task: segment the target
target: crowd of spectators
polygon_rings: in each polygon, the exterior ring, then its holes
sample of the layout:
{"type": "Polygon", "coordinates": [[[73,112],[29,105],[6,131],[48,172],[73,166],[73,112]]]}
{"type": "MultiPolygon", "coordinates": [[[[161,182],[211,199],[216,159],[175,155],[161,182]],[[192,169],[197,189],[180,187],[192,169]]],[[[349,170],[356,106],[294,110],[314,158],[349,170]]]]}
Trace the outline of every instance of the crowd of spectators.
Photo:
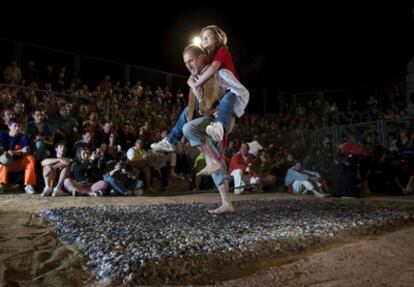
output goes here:
{"type": "MultiPolygon", "coordinates": [[[[30,151],[23,155],[35,157],[37,177],[36,182],[26,185],[43,187],[35,191],[43,195],[78,194],[97,196],[114,192],[121,195],[139,195],[143,192],[155,192],[153,182],[158,179],[162,190],[168,190],[172,178],[187,179],[195,191],[201,188],[201,181],[193,173],[203,165],[203,159],[198,156],[198,152],[187,145],[184,138],[173,153],[156,153],[150,150],[150,144],[161,140],[176,121],[186,103],[186,97],[181,89],[172,92],[169,87],[152,87],[150,83],[113,81],[108,74],[93,88],[81,78],[78,72],[74,71],[69,75],[65,66],[56,70],[50,65],[40,71],[34,61],[29,61],[22,70],[14,60],[3,70],[3,83],[0,90],[1,130],[0,146],[7,150],[4,141],[13,124],[19,124],[19,132],[27,138],[30,151]]],[[[332,194],[340,196],[359,196],[361,191],[384,192],[395,194],[410,194],[413,190],[414,184],[413,179],[414,132],[412,122],[412,107],[401,102],[381,107],[376,98],[370,97],[363,106],[357,107],[351,103],[344,109],[340,109],[335,102],[318,99],[305,104],[289,105],[282,102],[278,114],[264,115],[248,113],[239,120],[230,137],[226,158],[230,166],[229,175],[235,175],[236,193],[242,193],[241,185],[260,184],[260,188],[270,191],[283,187],[288,170],[299,162],[304,169],[317,171],[332,194]],[[387,127],[387,145],[379,145],[375,138],[379,136],[368,129],[351,130],[339,143],[333,143],[331,138],[323,138],[317,145],[311,146],[309,133],[315,129],[375,121],[390,121],[387,127]],[[236,156],[247,161],[236,168],[232,163],[236,156]],[[365,152],[345,149],[349,144],[359,147],[365,152]],[[341,191],[341,182],[350,188],[341,191]]],[[[2,191],[8,181],[5,175],[0,183],[2,191]]]]}

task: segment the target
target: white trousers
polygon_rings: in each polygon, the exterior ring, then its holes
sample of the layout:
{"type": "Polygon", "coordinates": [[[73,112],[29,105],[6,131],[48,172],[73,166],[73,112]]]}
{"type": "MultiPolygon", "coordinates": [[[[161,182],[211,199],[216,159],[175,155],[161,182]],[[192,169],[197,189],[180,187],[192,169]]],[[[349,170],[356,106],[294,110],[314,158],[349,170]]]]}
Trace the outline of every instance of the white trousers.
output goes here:
{"type": "Polygon", "coordinates": [[[293,193],[297,194],[302,192],[304,193],[307,191],[313,190],[314,188],[314,186],[309,181],[305,180],[303,181],[295,180],[292,185],[293,189],[293,193]]]}
{"type": "Polygon", "coordinates": [[[252,177],[244,175],[242,170],[240,169],[236,169],[231,172],[231,176],[233,176],[234,180],[234,188],[235,186],[234,194],[241,194],[244,190],[243,186],[247,185],[246,184],[246,182],[250,184],[258,184],[261,178],[252,176],[252,177]]]}

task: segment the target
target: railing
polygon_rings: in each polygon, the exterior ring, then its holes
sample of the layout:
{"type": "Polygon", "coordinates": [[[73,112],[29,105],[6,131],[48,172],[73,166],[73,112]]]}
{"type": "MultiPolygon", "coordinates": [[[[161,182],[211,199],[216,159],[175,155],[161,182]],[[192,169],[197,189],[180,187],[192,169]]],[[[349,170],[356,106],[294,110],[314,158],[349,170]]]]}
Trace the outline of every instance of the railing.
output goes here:
{"type": "Polygon", "coordinates": [[[89,110],[92,108],[103,116],[108,118],[110,114],[110,101],[106,99],[100,100],[93,97],[72,95],[27,87],[11,85],[3,83],[0,83],[0,90],[2,105],[4,107],[12,106],[17,102],[23,103],[26,116],[30,114],[37,105],[41,105],[42,107],[47,113],[49,122],[59,125],[59,110],[60,106],[67,103],[72,105],[72,112],[76,114],[80,111],[82,105],[87,106],[89,110]]]}
{"type": "Polygon", "coordinates": [[[354,124],[342,125],[319,129],[316,129],[311,132],[311,141],[312,147],[320,148],[323,147],[323,142],[326,137],[334,148],[336,144],[345,140],[349,140],[350,136],[354,136],[358,140],[362,140],[371,137],[373,143],[376,144],[388,147],[390,143],[389,144],[390,135],[402,128],[408,128],[413,126],[414,122],[414,118],[410,118],[406,117],[406,118],[382,120],[358,123],[354,124]]]}

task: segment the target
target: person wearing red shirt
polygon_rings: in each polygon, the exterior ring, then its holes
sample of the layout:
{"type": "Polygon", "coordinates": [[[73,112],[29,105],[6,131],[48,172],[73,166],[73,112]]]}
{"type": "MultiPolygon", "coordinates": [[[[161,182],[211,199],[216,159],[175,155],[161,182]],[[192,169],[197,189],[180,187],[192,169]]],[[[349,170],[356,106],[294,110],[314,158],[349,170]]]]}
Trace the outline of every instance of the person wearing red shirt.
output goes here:
{"type": "Polygon", "coordinates": [[[234,186],[235,188],[234,193],[238,195],[242,193],[244,190],[243,186],[245,186],[247,181],[250,184],[258,184],[260,180],[257,173],[254,169],[253,163],[254,159],[252,155],[248,153],[250,147],[245,143],[243,143],[240,148],[239,152],[232,156],[230,163],[228,172],[234,179],[234,186]]]}

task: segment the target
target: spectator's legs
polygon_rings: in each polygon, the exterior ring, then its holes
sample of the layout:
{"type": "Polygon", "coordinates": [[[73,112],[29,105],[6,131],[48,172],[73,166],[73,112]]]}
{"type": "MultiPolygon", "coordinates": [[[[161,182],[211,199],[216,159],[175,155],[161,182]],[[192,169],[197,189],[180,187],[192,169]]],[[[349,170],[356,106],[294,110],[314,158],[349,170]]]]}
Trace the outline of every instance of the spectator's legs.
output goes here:
{"type": "Polygon", "coordinates": [[[114,189],[117,193],[124,196],[128,195],[127,192],[127,190],[119,183],[120,182],[111,176],[107,175],[105,177],[104,175],[104,180],[109,186],[110,187],[114,189]]]}

